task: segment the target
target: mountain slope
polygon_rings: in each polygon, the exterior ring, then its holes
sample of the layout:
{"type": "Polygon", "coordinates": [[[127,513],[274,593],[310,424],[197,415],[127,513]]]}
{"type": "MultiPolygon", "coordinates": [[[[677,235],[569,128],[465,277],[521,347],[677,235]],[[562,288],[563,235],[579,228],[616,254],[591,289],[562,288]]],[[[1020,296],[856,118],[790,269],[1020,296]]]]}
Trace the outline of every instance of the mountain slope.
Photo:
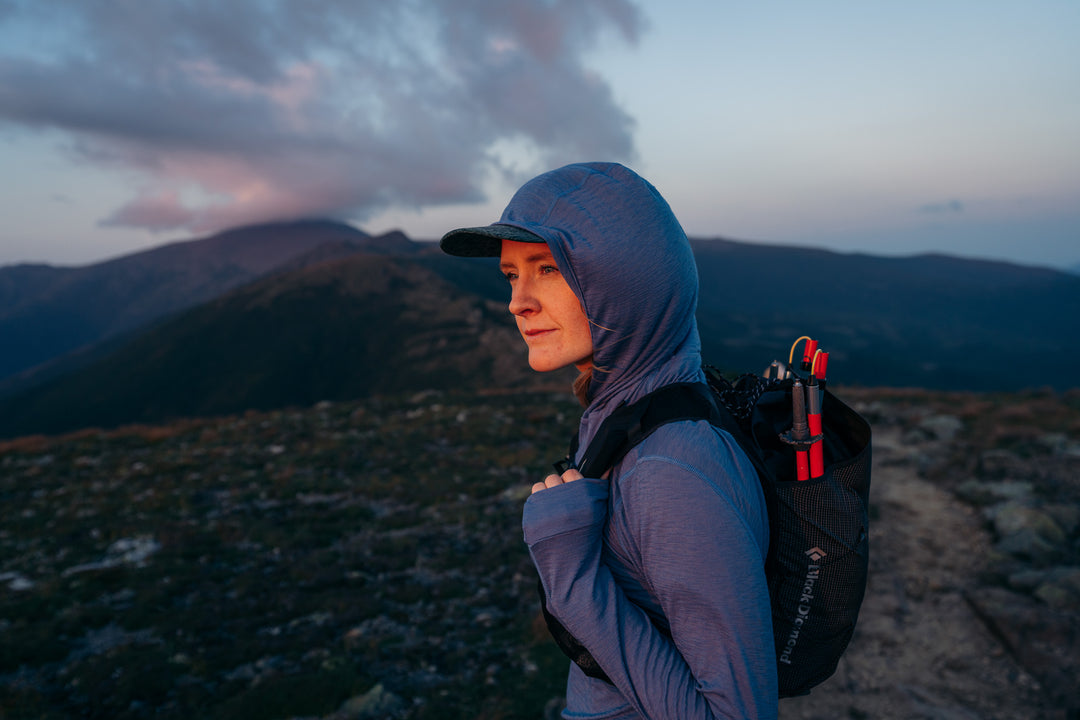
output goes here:
{"type": "Polygon", "coordinates": [[[710,240],[694,242],[702,283],[699,315],[706,358],[722,366],[758,369],[773,358],[787,360],[787,350],[796,337],[806,334],[820,339],[830,355],[830,375],[841,382],[877,385],[919,386],[936,389],[1010,390],[1047,385],[1063,389],[1077,385],[1075,378],[1056,369],[1080,352],[1080,336],[1075,332],[1080,314],[1080,278],[1053,270],[933,255],[891,258],[710,240]]]}
{"type": "Polygon", "coordinates": [[[374,249],[383,245],[395,252],[407,251],[411,243],[395,236],[385,243],[349,226],[322,220],[243,227],[203,239],[180,242],[84,267],[60,268],[38,265],[23,265],[0,268],[0,343],[6,350],[0,354],[0,380],[69,352],[141,326],[164,315],[207,301],[269,272],[283,264],[328,243],[351,243],[358,249],[374,249]]]}
{"type": "MultiPolygon", "coordinates": [[[[99,344],[73,367],[58,362],[56,378],[12,392],[0,402],[0,436],[269,408],[398,391],[564,385],[572,371],[553,379],[530,372],[506,306],[508,291],[493,260],[449,258],[429,243],[414,243],[399,234],[385,237],[377,256],[349,238],[320,245],[285,262],[276,273],[146,329],[99,344]]],[[[829,381],[847,385],[926,387],[951,390],[1008,390],[1044,386],[1068,389],[1078,384],[1063,368],[1080,350],[1075,318],[1080,316],[1080,278],[1055,271],[937,256],[889,258],[714,240],[693,240],[702,282],[698,316],[705,361],[727,370],[758,372],[773,359],[785,359],[794,339],[812,335],[831,353],[829,381]]],[[[624,278],[629,283],[648,283],[648,276],[624,278]]]]}
{"type": "Polygon", "coordinates": [[[535,384],[539,378],[521,361],[521,341],[504,306],[458,289],[412,259],[362,254],[263,279],[140,333],[103,360],[0,403],[0,435],[33,432],[53,433],[91,425],[110,425],[183,416],[220,414],[366,396],[378,392],[408,391],[420,388],[511,387],[535,384]]]}

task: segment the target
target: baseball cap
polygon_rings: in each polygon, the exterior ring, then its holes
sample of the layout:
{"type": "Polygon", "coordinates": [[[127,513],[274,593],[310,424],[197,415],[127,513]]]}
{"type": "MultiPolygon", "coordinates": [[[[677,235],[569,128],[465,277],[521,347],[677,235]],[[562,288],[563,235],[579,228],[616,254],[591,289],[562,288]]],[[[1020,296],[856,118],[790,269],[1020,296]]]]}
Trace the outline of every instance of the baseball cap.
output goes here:
{"type": "Polygon", "coordinates": [[[501,253],[501,241],[505,239],[519,242],[546,243],[544,239],[537,234],[513,225],[497,223],[487,226],[456,229],[445,234],[440,241],[440,248],[448,254],[463,257],[498,257],[501,253]]]}

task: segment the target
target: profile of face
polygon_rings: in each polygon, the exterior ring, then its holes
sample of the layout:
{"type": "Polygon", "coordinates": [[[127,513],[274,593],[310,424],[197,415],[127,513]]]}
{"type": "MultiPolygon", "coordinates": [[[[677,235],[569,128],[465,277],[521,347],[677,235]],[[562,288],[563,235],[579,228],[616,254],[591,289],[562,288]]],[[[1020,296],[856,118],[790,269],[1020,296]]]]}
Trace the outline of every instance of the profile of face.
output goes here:
{"type": "Polygon", "coordinates": [[[528,347],[530,365],[535,371],[545,372],[559,369],[571,364],[583,371],[592,365],[593,346],[589,322],[576,295],[572,291],[556,264],[553,256],[546,244],[503,240],[501,245],[500,268],[511,285],[511,299],[509,308],[528,347]]]}

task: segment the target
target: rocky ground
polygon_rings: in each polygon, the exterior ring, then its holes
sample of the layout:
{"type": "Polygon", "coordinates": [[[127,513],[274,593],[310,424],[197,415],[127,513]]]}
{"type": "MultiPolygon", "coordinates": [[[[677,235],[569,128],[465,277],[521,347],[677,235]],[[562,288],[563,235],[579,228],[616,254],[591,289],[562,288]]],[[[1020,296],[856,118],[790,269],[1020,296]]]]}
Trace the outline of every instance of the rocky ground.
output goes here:
{"type": "MultiPolygon", "coordinates": [[[[536,621],[535,580],[520,540],[520,508],[530,482],[562,448],[576,408],[564,396],[463,398],[424,395],[211,420],[0,443],[0,718],[400,718],[536,718],[556,715],[566,664],[536,621]]],[[[844,394],[869,417],[875,429],[870,584],[855,637],[835,676],[807,697],[782,701],[782,718],[1066,719],[1080,715],[1080,394],[949,395],[853,390],[844,394]]]]}
{"type": "MultiPolygon", "coordinates": [[[[1051,428],[983,417],[1001,406],[1019,416],[1021,398],[1002,398],[992,403],[974,398],[915,395],[891,404],[865,400],[859,406],[874,421],[870,581],[855,636],[834,677],[806,697],[781,701],[781,718],[916,718],[930,720],[1080,718],[1080,568],[1077,538],[1080,512],[1080,450],[1073,416],[1070,441],[1066,425],[1054,427],[1055,416],[1042,416],[1051,428]]],[[[1048,401],[1045,397],[1023,399],[1033,404],[1048,401]]]]}

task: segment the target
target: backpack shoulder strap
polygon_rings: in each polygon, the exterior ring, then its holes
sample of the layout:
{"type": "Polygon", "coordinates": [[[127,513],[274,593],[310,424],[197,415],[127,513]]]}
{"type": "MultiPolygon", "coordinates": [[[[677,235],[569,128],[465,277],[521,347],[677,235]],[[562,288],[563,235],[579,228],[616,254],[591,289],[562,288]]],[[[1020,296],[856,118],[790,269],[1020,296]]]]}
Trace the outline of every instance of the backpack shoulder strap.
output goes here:
{"type": "MultiPolygon", "coordinates": [[[[623,458],[627,452],[650,435],[659,427],[668,423],[686,420],[709,420],[715,424],[720,422],[720,414],[709,387],[703,383],[678,383],[665,386],[628,405],[621,405],[605,419],[577,464],[579,470],[585,477],[600,477],[623,458]]],[[[567,460],[556,467],[560,472],[574,466],[573,461],[577,446],[577,437],[575,433],[567,460]]]]}

